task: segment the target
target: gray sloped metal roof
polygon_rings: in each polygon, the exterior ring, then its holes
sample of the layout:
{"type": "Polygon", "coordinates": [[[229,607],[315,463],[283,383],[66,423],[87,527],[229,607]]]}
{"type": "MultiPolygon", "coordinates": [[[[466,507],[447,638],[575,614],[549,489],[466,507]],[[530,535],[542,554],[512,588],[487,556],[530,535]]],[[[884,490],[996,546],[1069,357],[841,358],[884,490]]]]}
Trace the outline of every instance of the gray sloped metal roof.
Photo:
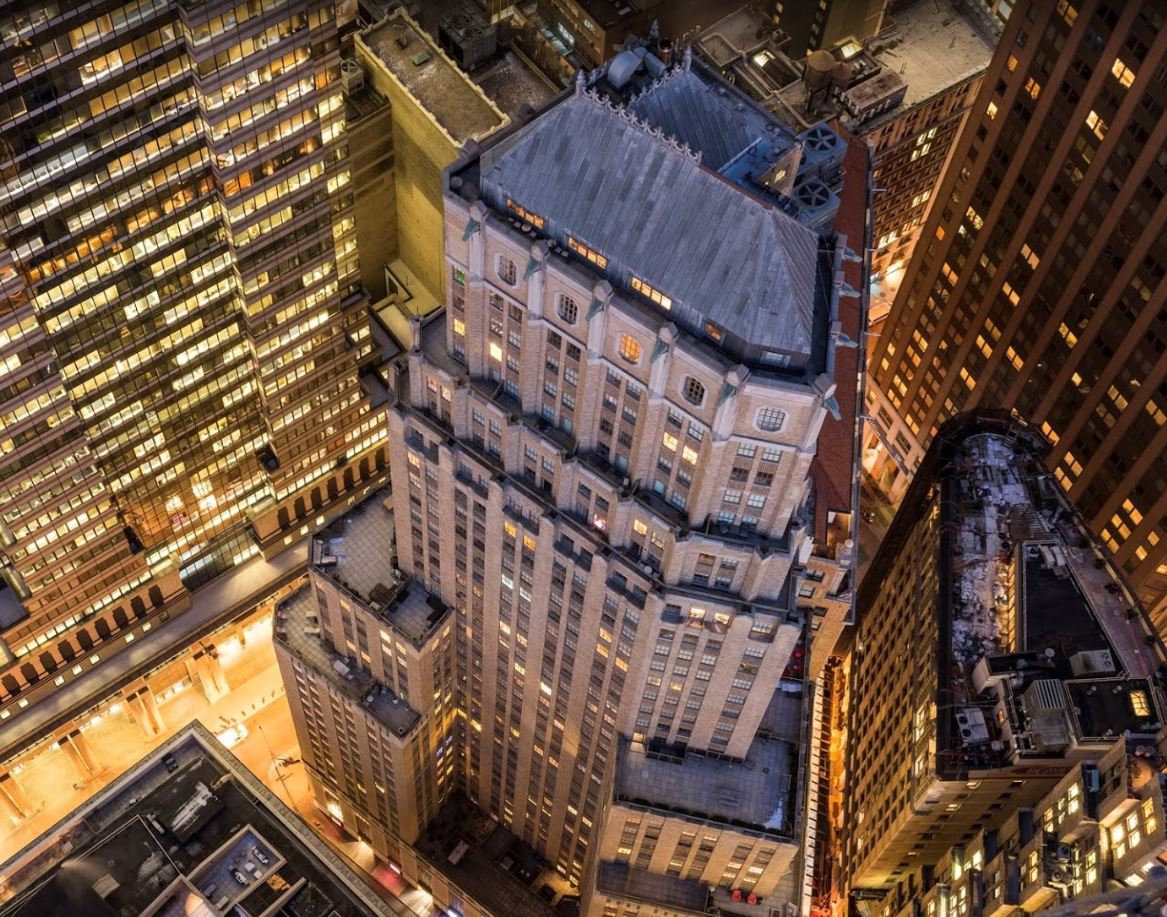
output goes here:
{"type": "Polygon", "coordinates": [[[487,200],[513,199],[546,219],[549,234],[568,233],[610,258],[607,274],[614,282],[628,288],[631,273],[672,298],[678,318],[689,310],[753,345],[796,354],[812,353],[818,241],[815,233],[778,209],[750,195],[700,164],[696,155],[632,115],[586,90],[569,97],[480,156],[482,191],[487,200]]]}
{"type": "Polygon", "coordinates": [[[679,140],[702,154],[702,161],[715,171],[719,171],[725,164],[765,133],[767,123],[776,123],[755,106],[738,105],[726,88],[712,85],[687,68],[675,67],[629,103],[628,108],[642,119],[663,129],[666,134],[679,140]]]}

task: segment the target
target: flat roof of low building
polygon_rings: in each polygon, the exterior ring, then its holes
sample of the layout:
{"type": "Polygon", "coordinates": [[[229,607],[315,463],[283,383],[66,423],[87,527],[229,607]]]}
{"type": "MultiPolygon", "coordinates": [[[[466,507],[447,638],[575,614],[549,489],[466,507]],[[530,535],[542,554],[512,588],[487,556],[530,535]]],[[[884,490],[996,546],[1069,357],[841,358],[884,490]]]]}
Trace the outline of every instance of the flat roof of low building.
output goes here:
{"type": "Polygon", "coordinates": [[[546,867],[526,844],[456,794],[446,803],[427,827],[415,846],[435,868],[492,913],[512,917],[552,917],[554,910],[529,888],[546,867]]]}
{"type": "Polygon", "coordinates": [[[365,45],[458,145],[470,139],[481,137],[506,123],[507,118],[465,74],[442,52],[427,33],[419,27],[400,9],[389,17],[357,35],[357,39],[365,45]]]}
{"type": "Polygon", "coordinates": [[[223,914],[237,903],[244,912],[357,917],[392,913],[348,867],[197,721],[149,754],[76,811],[0,867],[9,897],[0,907],[3,917],[118,917],[122,915],[223,914]],[[172,755],[178,769],[169,771],[163,757],[172,755]]]}
{"type": "Polygon", "coordinates": [[[878,63],[898,74],[907,83],[907,92],[897,112],[907,109],[985,70],[995,49],[995,43],[982,33],[973,20],[954,0],[918,0],[909,6],[890,12],[881,31],[866,43],[866,50],[878,63]]]}
{"type": "Polygon", "coordinates": [[[648,903],[682,908],[700,913],[705,911],[710,900],[710,891],[704,883],[697,880],[657,873],[632,867],[626,863],[606,861],[600,864],[597,880],[597,887],[605,893],[648,903]]]}
{"type": "Polygon", "coordinates": [[[727,823],[738,823],[754,829],[789,834],[794,824],[794,787],[798,753],[798,746],[783,739],[758,739],[752,743],[744,761],[738,762],[691,752],[680,758],[655,755],[643,744],[621,738],[618,754],[616,800],[635,805],[644,805],[727,823]]]}

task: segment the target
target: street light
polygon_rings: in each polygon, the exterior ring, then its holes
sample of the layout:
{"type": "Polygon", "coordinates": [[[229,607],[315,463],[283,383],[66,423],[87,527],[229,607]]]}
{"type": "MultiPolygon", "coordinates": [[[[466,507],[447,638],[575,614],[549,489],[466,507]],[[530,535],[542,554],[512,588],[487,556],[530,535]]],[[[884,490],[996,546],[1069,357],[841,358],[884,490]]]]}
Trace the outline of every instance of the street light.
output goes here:
{"type": "Polygon", "coordinates": [[[262,736],[265,745],[269,753],[277,778],[280,782],[286,794],[289,806],[294,810],[295,806],[293,798],[284,776],[280,770],[277,760],[271,745],[262,726],[256,722],[256,728],[262,736]]]}

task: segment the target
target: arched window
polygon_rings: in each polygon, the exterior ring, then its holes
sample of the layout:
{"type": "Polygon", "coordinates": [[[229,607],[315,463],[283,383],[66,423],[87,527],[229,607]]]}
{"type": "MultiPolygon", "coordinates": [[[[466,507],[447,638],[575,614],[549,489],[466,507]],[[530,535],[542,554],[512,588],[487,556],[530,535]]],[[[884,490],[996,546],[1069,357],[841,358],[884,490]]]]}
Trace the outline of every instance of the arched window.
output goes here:
{"type": "Polygon", "coordinates": [[[778,431],[783,427],[786,417],[785,412],[775,408],[769,407],[764,407],[758,411],[756,419],[756,425],[759,430],[770,432],[778,431]]]}
{"type": "Polygon", "coordinates": [[[628,335],[622,335],[619,348],[619,353],[624,359],[633,364],[638,363],[641,355],[641,347],[638,341],[634,338],[628,335]]]}
{"type": "Polygon", "coordinates": [[[575,301],[566,295],[561,295],[559,299],[557,311],[559,315],[566,323],[574,325],[578,318],[578,307],[575,301]]]}
{"type": "Polygon", "coordinates": [[[683,385],[683,395],[688,402],[694,405],[701,405],[705,398],[706,390],[704,385],[699,381],[692,377],[686,376],[683,385]]]}

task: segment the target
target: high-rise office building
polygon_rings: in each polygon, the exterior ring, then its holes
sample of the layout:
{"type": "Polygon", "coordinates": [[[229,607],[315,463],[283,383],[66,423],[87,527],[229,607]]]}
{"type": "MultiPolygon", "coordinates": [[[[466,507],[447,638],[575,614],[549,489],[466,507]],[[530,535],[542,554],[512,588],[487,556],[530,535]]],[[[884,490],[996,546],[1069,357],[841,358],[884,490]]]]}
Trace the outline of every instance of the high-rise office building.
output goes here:
{"type": "Polygon", "coordinates": [[[842,868],[846,887],[862,911],[895,916],[930,888],[942,862],[975,867],[984,879],[978,899],[949,886],[955,913],[1001,914],[1005,907],[1037,907],[1046,892],[1086,893],[1099,890],[1107,868],[1124,881],[1162,839],[1160,780],[1134,774],[1132,795],[1110,778],[1127,773],[1126,751],[1157,773],[1165,771],[1158,749],[1163,738],[1162,643],[1041,458],[1050,445],[1037,430],[1000,411],[963,414],[945,424],[935,438],[860,589],[851,665],[842,868]],[[1097,805],[1092,817],[1104,827],[1118,826],[1101,858],[1081,841],[1088,829],[1086,810],[1097,805]],[[1067,810],[1077,780],[1085,781],[1091,792],[1077,791],[1081,809],[1067,810]],[[1136,835],[1123,846],[1122,823],[1132,813],[1136,835]],[[1142,800],[1150,798],[1148,827],[1139,823],[1142,800]],[[1139,831],[1148,831],[1148,846],[1139,846],[1139,831]]]}
{"type": "Polygon", "coordinates": [[[192,589],[255,553],[277,550],[383,465],[383,421],[371,413],[358,383],[357,362],[372,349],[357,265],[336,12],[332,3],[254,0],[233,4],[164,0],[79,4],[47,1],[5,5],[0,20],[5,49],[0,67],[0,156],[3,160],[0,339],[0,573],[8,585],[3,603],[0,699],[16,704],[28,685],[86,671],[129,641],[134,623],[183,610],[192,589]]]}
{"type": "MultiPolygon", "coordinates": [[[[444,313],[416,319],[388,420],[393,493],[372,499],[315,538],[311,558],[312,588],[280,611],[275,627],[277,652],[317,802],[448,908],[467,914],[538,914],[541,901],[521,886],[544,864],[559,887],[581,891],[588,915],[754,913],[798,902],[809,880],[803,794],[808,772],[806,654],[819,618],[799,600],[814,563],[847,567],[848,498],[825,498],[814,481],[839,463],[850,472],[854,437],[833,441],[839,453],[818,469],[820,434],[832,411],[853,421],[857,366],[837,359],[841,301],[855,299],[842,280],[860,261],[833,230],[846,146],[827,129],[815,151],[794,161],[799,137],[687,57],[666,68],[649,45],[627,50],[537,115],[486,139],[447,171],[445,189],[447,296],[444,313]],[[776,190],[811,184],[813,205],[776,190]],[[813,534],[820,523],[832,548],[816,555],[813,534]]],[[[863,237],[868,170],[860,154],[848,170],[855,247],[863,237]]]]}
{"type": "Polygon", "coordinates": [[[1167,129],[1164,67],[1167,62],[1167,21],[1160,3],[1022,2],[1013,11],[884,330],[873,349],[867,411],[873,426],[864,446],[864,465],[893,496],[899,497],[939,424],[959,411],[981,405],[1010,407],[1038,426],[1054,444],[1049,460],[1054,474],[1145,600],[1157,625],[1167,624],[1162,598],[1167,584],[1167,470],[1161,457],[1167,444],[1167,325],[1162,319],[1167,296],[1164,231],[1167,226],[1167,129]]]}

